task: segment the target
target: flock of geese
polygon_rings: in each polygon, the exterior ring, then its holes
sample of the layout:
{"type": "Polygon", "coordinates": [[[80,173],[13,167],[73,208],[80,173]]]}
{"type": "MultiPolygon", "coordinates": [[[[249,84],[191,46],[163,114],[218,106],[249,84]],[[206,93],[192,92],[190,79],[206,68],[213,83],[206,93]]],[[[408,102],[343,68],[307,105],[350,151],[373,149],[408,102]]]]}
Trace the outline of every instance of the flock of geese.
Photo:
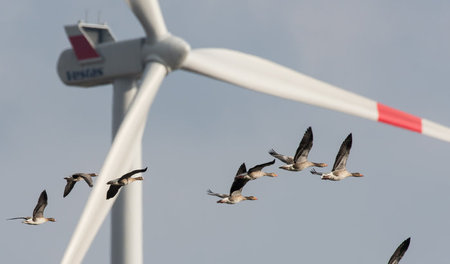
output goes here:
{"type": "MultiPolygon", "coordinates": [[[[48,203],[48,198],[46,190],[43,190],[39,197],[38,201],[33,211],[32,216],[21,217],[17,217],[6,219],[8,220],[23,219],[22,223],[30,225],[39,225],[50,221],[55,222],[55,218],[49,217],[44,217],[44,211],[48,203]]],[[[146,168],[134,170],[125,174],[119,178],[109,181],[105,184],[110,185],[106,195],[106,199],[113,198],[118,192],[121,187],[131,183],[138,180],[143,180],[143,177],[136,177],[132,178],[133,174],[142,173],[146,171],[147,167],[146,168]]],[[[67,182],[64,189],[63,198],[67,196],[71,191],[77,182],[83,180],[87,183],[89,187],[93,187],[92,177],[98,176],[96,173],[76,173],[69,177],[64,178],[67,182]]]]}
{"type": "MultiPolygon", "coordinates": [[[[247,171],[245,163],[241,164],[234,178],[229,194],[222,194],[207,190],[207,194],[222,198],[216,202],[218,203],[235,204],[245,200],[257,200],[256,196],[246,196],[242,195],[242,191],[247,182],[266,176],[273,177],[277,177],[277,174],[261,171],[266,167],[275,164],[275,158],[272,161],[254,166],[247,171]]],[[[310,167],[327,167],[327,163],[318,163],[309,161],[308,156],[313,144],[313,135],[311,127],[308,127],[296,151],[294,156],[286,156],[278,153],[272,149],[269,152],[270,155],[286,164],[278,168],[289,171],[301,171],[310,167]]],[[[346,169],[346,165],[352,144],[352,134],[350,133],[342,143],[338,152],[331,172],[325,173],[318,172],[313,168],[310,172],[316,175],[320,175],[322,180],[338,181],[350,177],[362,177],[363,175],[358,172],[350,172],[346,169]]],[[[41,194],[31,216],[10,218],[6,220],[24,219],[22,223],[30,225],[39,225],[49,221],[55,222],[55,218],[49,217],[44,217],[44,211],[48,202],[47,193],[45,189],[41,194]]],[[[138,180],[142,181],[144,177],[132,177],[133,175],[147,171],[147,167],[143,169],[137,169],[129,172],[120,177],[106,183],[109,187],[106,196],[107,200],[114,197],[122,187],[138,180]]],[[[63,197],[66,197],[72,190],[77,182],[83,180],[87,183],[89,187],[93,187],[92,177],[96,177],[97,173],[76,173],[69,177],[65,177],[66,183],[64,190],[63,197]]],[[[410,237],[400,244],[390,259],[388,264],[397,264],[403,256],[409,246],[410,237]]]]}
{"type": "MultiPolygon", "coordinates": [[[[277,177],[277,174],[261,171],[266,167],[275,164],[275,160],[257,165],[251,168],[247,171],[245,163],[241,164],[235,176],[229,192],[229,194],[216,193],[209,189],[206,194],[222,198],[216,203],[235,204],[245,200],[257,200],[256,196],[246,196],[242,195],[242,191],[247,182],[266,176],[271,177],[277,177]]],[[[301,171],[310,167],[327,167],[327,163],[322,163],[312,162],[308,160],[308,156],[313,144],[313,135],[312,128],[308,127],[296,151],[294,156],[288,156],[277,153],[273,148],[268,153],[275,158],[286,164],[278,168],[289,171],[301,171]]],[[[346,165],[352,145],[352,134],[350,133],[342,143],[335,159],[331,172],[326,173],[318,172],[313,168],[310,174],[320,175],[322,180],[340,181],[348,177],[363,177],[363,174],[356,172],[350,172],[346,169],[346,165]]],[[[388,264],[397,264],[403,256],[409,246],[410,237],[400,244],[389,260],[388,264]]]]}
{"type": "MultiPolygon", "coordinates": [[[[242,196],[242,189],[248,181],[255,180],[264,176],[275,177],[278,175],[274,173],[263,172],[262,169],[275,163],[275,158],[273,161],[254,166],[247,171],[245,163],[242,163],[237,172],[231,187],[229,194],[224,194],[216,193],[210,190],[206,191],[210,195],[223,198],[216,203],[235,204],[244,200],[257,200],[257,198],[253,196],[242,196]]],[[[318,163],[309,161],[308,158],[309,153],[313,145],[313,135],[312,128],[308,127],[296,151],[294,156],[286,156],[278,153],[272,149],[268,153],[286,164],[278,168],[289,171],[301,171],[310,167],[327,167],[327,163],[318,163]]],[[[320,175],[322,180],[338,181],[351,176],[356,177],[362,177],[363,174],[356,172],[351,173],[346,169],[346,165],[352,144],[352,134],[350,133],[342,143],[338,152],[331,172],[325,173],[318,172],[314,169],[310,170],[312,174],[320,175]]]]}

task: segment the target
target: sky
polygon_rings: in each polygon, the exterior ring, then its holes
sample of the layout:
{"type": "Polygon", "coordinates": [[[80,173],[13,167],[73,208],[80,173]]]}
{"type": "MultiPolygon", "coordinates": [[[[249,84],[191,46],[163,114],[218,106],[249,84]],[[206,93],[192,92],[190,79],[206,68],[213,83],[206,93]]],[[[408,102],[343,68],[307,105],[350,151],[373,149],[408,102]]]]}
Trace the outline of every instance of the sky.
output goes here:
{"type": "MultiPolygon", "coordinates": [[[[144,263],[368,263],[386,263],[398,245],[409,236],[412,242],[401,263],[447,263],[450,211],[448,160],[450,144],[412,132],[348,115],[255,92],[180,70],[170,73],[164,81],[151,108],[143,140],[143,165],[150,167],[144,176],[144,263]],[[310,160],[332,164],[341,143],[349,133],[353,133],[353,145],[347,165],[348,170],[364,173],[364,178],[349,178],[339,182],[324,181],[306,171],[290,172],[279,170],[280,162],[265,169],[280,176],[249,182],[242,193],[258,197],[258,201],[247,201],[232,206],[215,203],[218,198],[206,195],[206,189],[227,194],[239,165],[244,161],[250,167],[273,159],[267,152],[272,148],[283,154],[293,154],[307,126],[313,127],[314,145],[310,153],[310,160]]],[[[56,63],[60,53],[70,45],[62,26],[81,20],[107,22],[118,41],[145,36],[142,28],[124,1],[6,1],[0,9],[2,41],[0,52],[0,77],[4,83],[0,100],[1,139],[0,160],[4,183],[0,197],[3,201],[1,219],[30,215],[42,190],[46,189],[49,199],[45,214],[58,222],[34,226],[23,225],[18,221],[4,221],[0,226],[0,250],[3,263],[59,263],[91,190],[83,183],[77,184],[69,196],[63,199],[64,178],[76,172],[99,172],[111,143],[112,86],[108,85],[87,89],[63,85],[56,73],[56,63]]],[[[450,126],[449,82],[450,50],[450,4],[446,1],[325,1],[246,1],[174,0],[161,2],[161,8],[169,31],[187,41],[193,48],[216,47],[232,49],[263,57],[323,81],[441,124],[450,126]]],[[[110,220],[108,216],[82,263],[107,263],[110,259],[110,220]]]]}

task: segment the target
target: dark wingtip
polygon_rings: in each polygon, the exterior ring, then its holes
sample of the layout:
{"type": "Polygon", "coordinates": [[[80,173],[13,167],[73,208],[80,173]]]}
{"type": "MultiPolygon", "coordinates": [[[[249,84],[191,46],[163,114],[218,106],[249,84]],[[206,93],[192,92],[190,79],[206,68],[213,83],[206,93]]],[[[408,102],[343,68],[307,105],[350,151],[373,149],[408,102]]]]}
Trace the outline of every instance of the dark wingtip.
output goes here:
{"type": "Polygon", "coordinates": [[[409,246],[411,237],[409,237],[403,242],[405,247],[407,248],[409,246]]]}

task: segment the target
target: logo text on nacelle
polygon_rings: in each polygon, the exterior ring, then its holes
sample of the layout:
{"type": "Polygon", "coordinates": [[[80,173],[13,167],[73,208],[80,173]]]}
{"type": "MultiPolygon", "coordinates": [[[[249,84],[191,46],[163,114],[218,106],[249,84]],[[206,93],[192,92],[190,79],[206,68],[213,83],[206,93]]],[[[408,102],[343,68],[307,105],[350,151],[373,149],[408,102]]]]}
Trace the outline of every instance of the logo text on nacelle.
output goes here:
{"type": "Polygon", "coordinates": [[[85,68],[87,69],[76,71],[66,71],[67,80],[70,81],[76,81],[81,80],[90,79],[98,77],[103,76],[103,68],[85,68]]]}

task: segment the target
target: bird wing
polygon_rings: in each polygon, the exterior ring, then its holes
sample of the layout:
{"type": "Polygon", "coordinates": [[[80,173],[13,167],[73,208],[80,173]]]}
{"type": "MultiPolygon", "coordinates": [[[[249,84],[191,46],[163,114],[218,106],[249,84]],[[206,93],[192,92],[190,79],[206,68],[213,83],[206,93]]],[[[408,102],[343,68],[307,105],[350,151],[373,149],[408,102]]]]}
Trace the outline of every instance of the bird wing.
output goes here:
{"type": "Polygon", "coordinates": [[[241,174],[246,173],[246,167],[245,163],[242,163],[239,168],[236,174],[236,176],[240,175],[241,174]]]}
{"type": "Polygon", "coordinates": [[[230,189],[230,196],[232,196],[237,195],[232,193],[236,192],[241,193],[242,190],[245,185],[249,180],[250,179],[247,179],[235,177],[235,178],[230,189]]]}
{"type": "Polygon", "coordinates": [[[93,187],[93,180],[92,182],[91,174],[84,173],[80,173],[79,176],[82,177],[89,186],[89,187],[93,187]]]}
{"type": "Polygon", "coordinates": [[[230,195],[225,194],[221,194],[212,192],[209,188],[207,191],[208,196],[209,195],[216,196],[221,198],[225,198],[229,196],[230,195]]]}
{"type": "Polygon", "coordinates": [[[352,134],[350,133],[341,145],[341,146],[335,160],[332,171],[338,170],[345,169],[347,160],[349,155],[352,144],[352,134]]]}
{"type": "Polygon", "coordinates": [[[234,191],[239,191],[239,193],[240,193],[245,184],[250,180],[242,177],[236,177],[238,176],[246,173],[246,167],[245,162],[241,164],[237,172],[231,187],[230,190],[230,197],[234,191]]]}
{"type": "Polygon", "coordinates": [[[43,217],[44,210],[47,205],[47,201],[48,199],[47,194],[45,189],[40,195],[36,206],[34,209],[33,214],[33,221],[37,220],[35,219],[43,217]]]}
{"type": "Polygon", "coordinates": [[[410,238],[408,238],[400,244],[389,260],[388,264],[398,264],[401,259],[407,250],[409,246],[410,242],[410,238]]]}
{"type": "Polygon", "coordinates": [[[67,180],[67,181],[64,191],[63,197],[65,197],[70,193],[74,186],[76,182],[71,180],[67,180]]]}
{"type": "Polygon", "coordinates": [[[109,189],[108,189],[106,198],[107,200],[114,197],[118,192],[121,186],[122,185],[110,185],[109,189]]]}
{"type": "Polygon", "coordinates": [[[289,165],[294,163],[294,158],[290,156],[286,156],[278,153],[272,149],[269,152],[269,154],[283,162],[289,165]]]}
{"type": "Polygon", "coordinates": [[[149,167],[147,167],[143,169],[137,169],[127,173],[122,176],[121,176],[119,181],[130,177],[134,175],[134,174],[141,173],[147,171],[147,168],[149,167]]]}
{"type": "Polygon", "coordinates": [[[273,165],[275,162],[275,158],[273,161],[257,165],[249,169],[248,172],[249,173],[256,171],[260,171],[265,167],[271,165],[273,165]]]}
{"type": "Polygon", "coordinates": [[[304,134],[304,135],[298,147],[294,156],[294,163],[306,161],[313,144],[313,137],[312,128],[308,127],[304,134]]]}
{"type": "Polygon", "coordinates": [[[22,219],[26,219],[25,220],[29,218],[30,217],[16,217],[7,219],[8,220],[22,219]]]}

